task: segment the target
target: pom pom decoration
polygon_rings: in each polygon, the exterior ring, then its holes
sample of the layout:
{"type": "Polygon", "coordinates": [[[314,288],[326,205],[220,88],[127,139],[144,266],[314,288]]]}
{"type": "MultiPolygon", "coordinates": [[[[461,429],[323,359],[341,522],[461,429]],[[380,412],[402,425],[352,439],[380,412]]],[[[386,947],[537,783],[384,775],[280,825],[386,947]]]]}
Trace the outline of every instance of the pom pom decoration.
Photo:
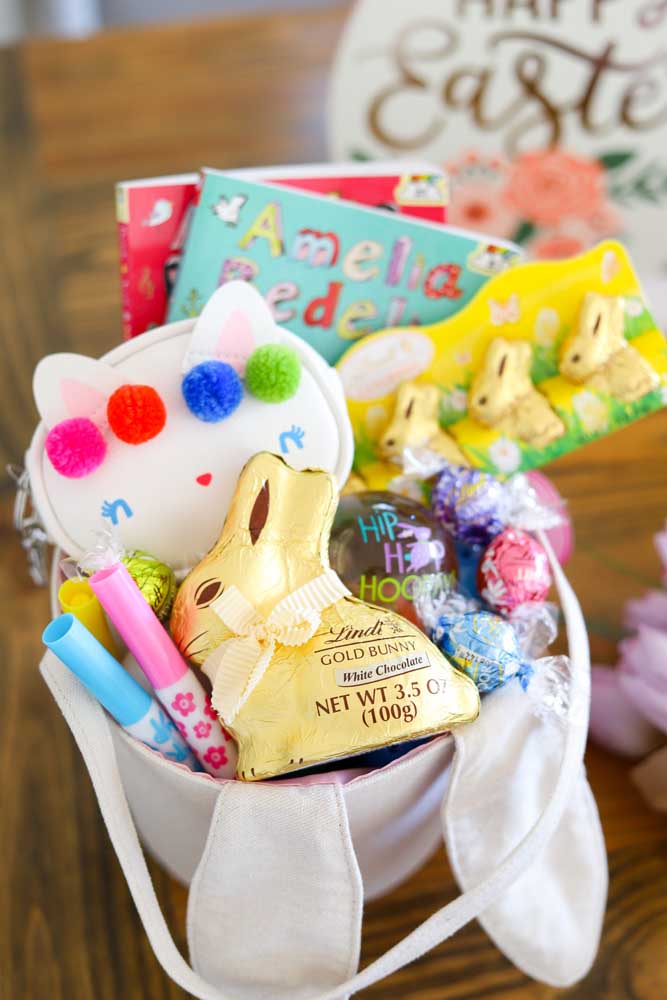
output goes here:
{"type": "Polygon", "coordinates": [[[151,386],[126,384],[118,388],[110,397],[107,404],[107,417],[111,428],[116,437],[128,444],[138,445],[155,437],[163,428],[166,422],[166,409],[158,393],[151,386]]]}
{"type": "Polygon", "coordinates": [[[243,393],[241,381],[237,372],[230,364],[216,360],[208,360],[195,365],[185,376],[182,383],[182,393],[189,410],[201,421],[213,423],[218,422],[230,416],[240,405],[243,393]]]}
{"type": "Polygon", "coordinates": [[[301,375],[300,361],[295,351],[287,346],[276,344],[267,344],[256,349],[248,359],[245,375],[245,379],[248,390],[259,400],[269,403],[280,403],[294,396],[298,388],[301,375]]]}
{"type": "Polygon", "coordinates": [[[89,418],[76,417],[61,421],[49,431],[45,444],[46,453],[54,469],[63,476],[69,478],[80,478],[88,475],[101,465],[106,455],[106,443],[100,430],[89,418]]]}
{"type": "Polygon", "coordinates": [[[526,532],[509,527],[497,535],[485,551],[478,572],[478,584],[482,598],[495,610],[508,614],[519,606],[527,603],[544,601],[551,585],[551,575],[546,552],[540,543],[526,532]]]}

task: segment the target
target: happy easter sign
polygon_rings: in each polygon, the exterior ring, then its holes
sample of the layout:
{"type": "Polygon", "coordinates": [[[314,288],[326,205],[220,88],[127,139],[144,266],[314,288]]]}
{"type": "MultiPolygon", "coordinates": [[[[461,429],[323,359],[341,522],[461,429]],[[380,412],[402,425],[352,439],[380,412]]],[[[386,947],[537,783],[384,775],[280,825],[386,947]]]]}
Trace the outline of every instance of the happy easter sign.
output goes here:
{"type": "Polygon", "coordinates": [[[334,158],[356,156],[371,160],[415,153],[447,167],[451,183],[450,222],[521,242],[531,258],[546,259],[578,253],[609,237],[620,237],[629,246],[640,274],[652,280],[659,294],[665,273],[664,231],[667,217],[667,3],[658,0],[357,0],[343,33],[332,71],[329,120],[330,152],[334,158]]]}
{"type": "MultiPolygon", "coordinates": [[[[465,308],[450,319],[427,327],[390,329],[378,333],[352,348],[339,362],[338,369],[343,382],[355,438],[355,467],[371,489],[384,489],[401,469],[381,459],[378,444],[393,416],[397,388],[408,379],[437,386],[440,406],[435,416],[472,465],[500,476],[535,468],[667,404],[667,344],[648,309],[627,253],[621,245],[610,241],[579,257],[565,261],[522,264],[491,280],[465,308]],[[579,384],[564,374],[561,351],[564,340],[578,324],[582,305],[588,293],[595,293],[622,309],[622,334],[637,355],[634,365],[651,372],[647,391],[631,401],[624,400],[595,378],[579,384]],[[522,340],[528,345],[529,375],[543,409],[548,406],[559,429],[548,444],[541,445],[499,428],[482,424],[471,412],[471,387],[477,374],[489,365],[488,348],[497,337],[510,344],[505,353],[513,354],[512,345],[522,340]]],[[[486,393],[490,397],[498,391],[501,375],[489,369],[486,393]]]]}
{"type": "Polygon", "coordinates": [[[518,247],[503,241],[487,241],[473,234],[332,198],[321,198],[294,190],[253,182],[206,170],[169,311],[169,321],[197,315],[218,286],[234,278],[248,280],[261,291],[272,311],[275,320],[306,340],[330,363],[336,362],[352,342],[386,326],[433,322],[460,310],[492,275],[503,271],[519,258],[518,247]]]}

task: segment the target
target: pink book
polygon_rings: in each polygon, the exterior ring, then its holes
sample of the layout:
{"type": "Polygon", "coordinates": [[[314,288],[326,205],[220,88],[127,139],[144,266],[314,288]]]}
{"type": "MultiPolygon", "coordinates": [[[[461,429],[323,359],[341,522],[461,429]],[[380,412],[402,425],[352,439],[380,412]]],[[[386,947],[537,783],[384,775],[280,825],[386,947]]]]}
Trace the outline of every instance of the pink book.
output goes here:
{"type": "MultiPolygon", "coordinates": [[[[192,209],[196,203],[199,175],[195,173],[121,182],[115,186],[120,260],[123,336],[129,339],[165,322],[170,293],[173,287],[192,209]]],[[[448,197],[447,178],[442,170],[423,162],[394,161],[378,163],[348,163],[265,167],[228,172],[233,176],[281,184],[318,194],[418,217],[433,222],[445,223],[448,197]]]]}

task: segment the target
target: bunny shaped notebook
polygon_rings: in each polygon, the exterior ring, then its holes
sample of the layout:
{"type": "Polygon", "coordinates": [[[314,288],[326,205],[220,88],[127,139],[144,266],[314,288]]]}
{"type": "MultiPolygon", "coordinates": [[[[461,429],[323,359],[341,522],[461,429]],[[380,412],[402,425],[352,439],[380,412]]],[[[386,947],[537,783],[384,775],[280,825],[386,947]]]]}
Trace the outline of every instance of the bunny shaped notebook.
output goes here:
{"type": "Polygon", "coordinates": [[[187,320],[156,329],[96,360],[73,354],[54,354],[41,360],[34,375],[34,394],[42,420],[35,433],[26,460],[34,502],[51,540],[77,559],[92,546],[99,529],[112,526],[125,550],[143,549],[178,571],[194,565],[217,539],[238,475],[250,456],[265,448],[276,452],[297,470],[317,464],[343,483],[349,473],[352,450],[351,432],[338,376],[308,344],[276,325],[261,295],[245,282],[229,282],[216,291],[197,320],[187,320]]]}
{"type": "Polygon", "coordinates": [[[307,767],[312,764],[443,731],[478,717],[479,697],[475,684],[453,667],[422,631],[400,616],[353,598],[329,564],[328,542],[339,491],[332,476],[321,470],[294,471],[278,456],[262,453],[251,459],[242,472],[219,541],[181,585],[171,615],[171,632],[182,654],[201,665],[213,683],[212,703],[239,745],[238,777],[252,781],[307,767]]]}

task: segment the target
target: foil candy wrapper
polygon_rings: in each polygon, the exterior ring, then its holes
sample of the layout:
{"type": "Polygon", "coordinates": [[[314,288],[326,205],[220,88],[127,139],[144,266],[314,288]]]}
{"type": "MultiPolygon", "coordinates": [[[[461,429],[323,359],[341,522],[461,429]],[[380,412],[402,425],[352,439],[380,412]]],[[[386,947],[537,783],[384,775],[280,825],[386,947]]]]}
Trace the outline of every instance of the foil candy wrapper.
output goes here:
{"type": "Polygon", "coordinates": [[[550,588],[552,581],[547,555],[542,545],[528,533],[519,529],[507,528],[494,538],[485,551],[478,569],[478,586],[481,597],[494,610],[508,614],[521,605],[533,602],[538,603],[544,601],[550,588]]]}
{"type": "Polygon", "coordinates": [[[484,546],[503,529],[507,522],[507,499],[503,484],[494,477],[478,469],[450,466],[442,471],[432,491],[432,504],[435,515],[449,532],[459,541],[469,545],[484,546]]]}
{"type": "Polygon", "coordinates": [[[177,587],[174,571],[169,566],[150,554],[141,550],[126,551],[114,531],[106,528],[98,532],[93,546],[78,562],[77,569],[80,574],[91,575],[120,561],[124,564],[150,606],[161,621],[166,621],[170,615],[177,587]]]}
{"type": "Polygon", "coordinates": [[[533,672],[532,664],[523,659],[519,640],[510,622],[490,612],[482,611],[469,611],[458,617],[440,617],[432,634],[433,640],[455,665],[474,681],[481,693],[488,693],[516,676],[525,690],[533,672]]]}
{"type": "Polygon", "coordinates": [[[214,705],[219,684],[223,704],[226,686],[239,680],[224,668],[235,649],[259,653],[265,665],[257,677],[259,661],[248,655],[248,677],[233,719],[222,718],[239,747],[238,777],[247,781],[268,778],[323,762],[442,732],[477,717],[480,697],[473,682],[454,668],[422,631],[399,615],[344,595],[309,616],[313,634],[298,646],[283,642],[278,610],[289,603],[328,573],[329,535],[338,497],[334,478],[319,470],[294,471],[278,456],[262,453],[252,458],[243,470],[219,541],[180,586],[171,616],[171,632],[183,655],[210,671],[218,664],[220,671],[213,680],[214,705]],[[235,632],[216,611],[236,589],[252,610],[245,633],[235,632]]]}
{"type": "Polygon", "coordinates": [[[530,697],[537,715],[554,716],[563,722],[569,710],[569,662],[567,657],[543,655],[558,634],[558,608],[552,603],[521,605],[507,618],[482,609],[480,602],[467,597],[433,575],[421,578],[415,598],[415,606],[426,631],[454,664],[474,680],[483,695],[516,677],[530,697]]]}
{"type": "Polygon", "coordinates": [[[527,531],[549,530],[560,526],[565,520],[562,504],[548,503],[541,499],[526,474],[517,474],[502,482],[490,474],[477,469],[449,466],[441,469],[432,493],[432,503],[435,514],[458,541],[471,546],[485,546],[506,527],[510,526],[527,531]]]}

